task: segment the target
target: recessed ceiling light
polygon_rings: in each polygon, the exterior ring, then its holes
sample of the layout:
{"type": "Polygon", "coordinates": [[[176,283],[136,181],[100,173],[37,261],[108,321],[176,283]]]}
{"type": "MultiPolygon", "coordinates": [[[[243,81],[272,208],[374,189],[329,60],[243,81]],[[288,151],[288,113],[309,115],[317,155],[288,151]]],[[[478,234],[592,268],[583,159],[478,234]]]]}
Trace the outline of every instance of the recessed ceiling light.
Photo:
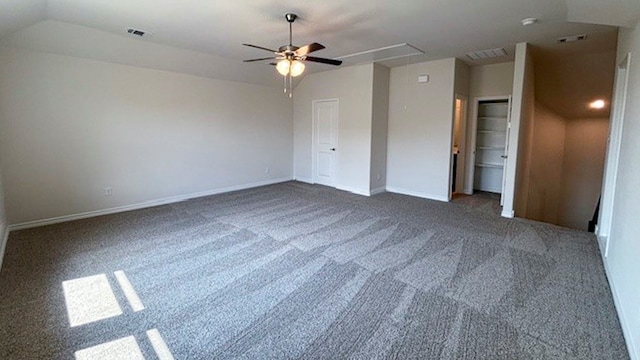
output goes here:
{"type": "Polygon", "coordinates": [[[600,99],[594,101],[589,104],[589,107],[593,109],[600,109],[604,108],[606,104],[604,100],[600,99]]]}
{"type": "Polygon", "coordinates": [[[523,26],[527,26],[535,24],[538,20],[537,18],[529,17],[531,18],[526,18],[521,20],[521,23],[523,26]]]}

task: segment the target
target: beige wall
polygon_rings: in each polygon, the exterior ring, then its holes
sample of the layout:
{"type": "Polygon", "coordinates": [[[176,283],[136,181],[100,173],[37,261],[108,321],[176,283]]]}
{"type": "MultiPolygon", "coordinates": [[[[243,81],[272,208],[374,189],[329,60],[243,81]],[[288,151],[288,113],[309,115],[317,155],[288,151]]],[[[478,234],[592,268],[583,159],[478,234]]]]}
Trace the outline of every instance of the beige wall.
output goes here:
{"type": "Polygon", "coordinates": [[[609,122],[609,118],[596,118],[594,119],[575,119],[566,121],[566,131],[564,157],[562,169],[562,190],[558,215],[557,224],[572,228],[584,230],[588,230],[588,222],[592,219],[601,191],[609,122]]]}
{"type": "MultiPolygon", "coordinates": [[[[518,216],[534,220],[557,224],[564,175],[565,135],[565,124],[566,120],[536,101],[532,126],[531,142],[527,146],[529,150],[527,162],[529,172],[522,175],[529,178],[526,184],[527,188],[520,189],[527,194],[526,212],[518,216]]],[[[573,158],[567,163],[572,165],[573,158]]],[[[574,178],[570,180],[580,181],[574,178]]],[[[571,207],[564,207],[565,210],[571,207]]]]}
{"type": "Polygon", "coordinates": [[[213,192],[231,188],[291,179],[292,139],[291,103],[278,89],[66,56],[4,48],[0,53],[0,159],[5,190],[8,222],[12,224],[121,207],[175,197],[213,192]],[[104,187],[112,187],[113,196],[104,196],[104,187]]]}
{"type": "Polygon", "coordinates": [[[8,232],[7,234],[7,221],[5,209],[5,204],[4,206],[5,201],[4,188],[2,182],[2,175],[0,170],[0,270],[2,267],[2,265],[8,232]]]}
{"type": "Polygon", "coordinates": [[[515,62],[507,62],[505,63],[477,66],[471,67],[470,72],[470,84],[469,93],[472,98],[479,97],[486,97],[511,95],[513,88],[514,66],[515,62]]]}
{"type": "Polygon", "coordinates": [[[384,191],[386,184],[387,148],[387,138],[389,103],[389,84],[390,70],[384,66],[375,64],[373,68],[372,115],[371,163],[370,184],[371,191],[376,192],[384,191]]]}
{"type": "Polygon", "coordinates": [[[548,53],[540,51],[535,54],[536,60],[536,100],[555,113],[567,119],[608,117],[609,111],[609,100],[603,109],[595,110],[584,106],[585,102],[601,99],[610,100],[612,95],[615,63],[615,50],[606,52],[568,55],[548,53]]]}
{"type": "Polygon", "coordinates": [[[588,223],[591,219],[601,191],[606,141],[608,133],[608,118],[567,120],[536,101],[532,119],[528,124],[526,138],[520,145],[527,151],[523,153],[522,164],[521,185],[519,189],[519,200],[516,215],[521,217],[587,231],[588,223]]]}
{"type": "Polygon", "coordinates": [[[294,164],[295,178],[303,181],[312,182],[312,100],[339,99],[339,132],[337,151],[338,163],[336,184],[337,188],[363,194],[369,194],[370,179],[372,116],[373,64],[346,67],[335,70],[307,75],[294,90],[293,112],[294,124],[294,164]]]}
{"type": "Polygon", "coordinates": [[[449,198],[449,180],[451,156],[451,139],[453,119],[455,58],[408,65],[391,69],[390,80],[387,175],[387,187],[389,191],[445,201],[449,198]],[[417,79],[419,75],[429,75],[430,79],[429,83],[418,83],[417,79]]]}
{"type": "Polygon", "coordinates": [[[464,178],[464,192],[470,195],[473,191],[473,180],[470,176],[473,170],[472,141],[472,136],[474,117],[478,115],[474,114],[477,98],[486,97],[510,96],[513,90],[514,68],[514,62],[507,62],[505,63],[477,66],[471,67],[469,73],[469,98],[467,110],[467,121],[463,129],[465,136],[463,157],[462,160],[464,164],[465,171],[464,178]]]}
{"type": "Polygon", "coordinates": [[[530,170],[531,150],[530,146],[533,133],[533,120],[535,105],[535,75],[533,59],[526,43],[517,43],[516,48],[516,58],[514,70],[514,76],[511,123],[505,185],[505,190],[502,195],[504,204],[502,215],[507,217],[518,216],[526,211],[528,199],[527,194],[529,176],[525,176],[530,170]]]}
{"type": "MultiPolygon", "coordinates": [[[[458,116],[456,116],[456,103],[454,98],[453,107],[454,105],[454,121],[453,132],[457,127],[458,131],[458,154],[456,183],[455,188],[457,192],[463,192],[465,173],[467,167],[465,166],[467,156],[466,151],[467,147],[466,140],[471,137],[467,135],[468,121],[461,121],[464,120],[468,120],[468,113],[466,108],[458,110],[458,116]]],[[[466,104],[469,104],[470,78],[470,67],[458,59],[456,59],[455,68],[455,74],[454,89],[455,95],[466,98],[466,104]]]]}

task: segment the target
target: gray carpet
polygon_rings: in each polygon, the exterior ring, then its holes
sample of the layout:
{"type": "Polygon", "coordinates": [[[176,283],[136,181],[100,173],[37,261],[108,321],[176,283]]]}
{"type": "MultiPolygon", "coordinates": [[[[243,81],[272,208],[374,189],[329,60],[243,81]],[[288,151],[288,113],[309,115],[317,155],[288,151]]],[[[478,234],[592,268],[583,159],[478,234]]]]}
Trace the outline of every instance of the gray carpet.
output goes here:
{"type": "Polygon", "coordinates": [[[594,235],[531,221],[504,219],[471,201],[449,204],[394,194],[382,194],[367,198],[319,186],[290,182],[142,210],[14,232],[10,236],[0,280],[0,359],[72,359],[76,351],[132,336],[145,359],[157,358],[147,330],[157,329],[175,359],[628,359],[627,353],[594,235]],[[62,282],[104,273],[122,314],[71,327],[62,282]],[[145,308],[134,312],[113,272],[121,270],[126,274],[145,308]]]}

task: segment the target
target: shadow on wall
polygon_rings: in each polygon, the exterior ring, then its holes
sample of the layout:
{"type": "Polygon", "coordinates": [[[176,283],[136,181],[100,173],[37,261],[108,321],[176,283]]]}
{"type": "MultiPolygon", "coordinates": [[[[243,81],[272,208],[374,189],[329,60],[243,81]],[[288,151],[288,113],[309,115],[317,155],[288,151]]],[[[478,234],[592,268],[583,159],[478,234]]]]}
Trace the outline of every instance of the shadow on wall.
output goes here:
{"type": "Polygon", "coordinates": [[[615,67],[615,50],[590,54],[558,55],[548,51],[537,51],[534,47],[535,77],[535,99],[533,103],[533,116],[527,130],[528,151],[524,160],[529,165],[524,176],[528,176],[528,181],[521,191],[526,192],[525,203],[520,205],[521,213],[517,216],[586,231],[597,205],[601,190],[609,123],[609,105],[611,101],[615,67]],[[597,99],[604,99],[605,107],[601,109],[591,109],[588,104],[597,99]]]}

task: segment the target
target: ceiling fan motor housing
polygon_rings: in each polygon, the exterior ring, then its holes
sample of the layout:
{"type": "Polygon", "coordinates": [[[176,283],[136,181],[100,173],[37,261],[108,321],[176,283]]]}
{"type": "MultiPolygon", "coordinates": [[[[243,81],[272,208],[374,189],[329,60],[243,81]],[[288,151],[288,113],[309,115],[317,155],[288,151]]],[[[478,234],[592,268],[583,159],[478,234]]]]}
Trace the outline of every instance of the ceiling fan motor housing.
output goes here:
{"type": "Polygon", "coordinates": [[[292,45],[283,45],[285,46],[281,46],[278,50],[278,52],[286,54],[290,53],[294,53],[295,51],[299,49],[299,47],[292,45]]]}

